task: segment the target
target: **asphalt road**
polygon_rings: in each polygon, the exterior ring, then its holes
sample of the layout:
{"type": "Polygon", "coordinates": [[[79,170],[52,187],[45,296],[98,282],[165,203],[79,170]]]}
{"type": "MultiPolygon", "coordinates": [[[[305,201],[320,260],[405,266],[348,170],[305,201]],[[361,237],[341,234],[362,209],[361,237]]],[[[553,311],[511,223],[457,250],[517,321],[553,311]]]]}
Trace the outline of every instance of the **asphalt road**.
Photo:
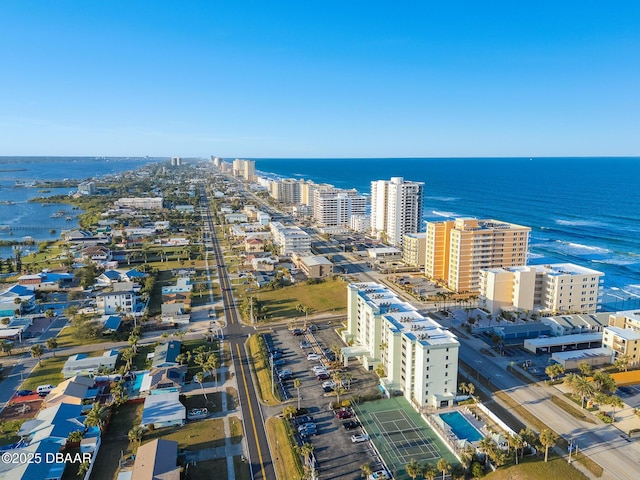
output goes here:
{"type": "Polygon", "coordinates": [[[211,240],[207,247],[213,254],[213,260],[217,266],[224,307],[224,314],[226,319],[225,336],[230,345],[238,386],[238,398],[243,414],[252,479],[275,479],[276,475],[264,425],[264,417],[257,396],[249,360],[245,350],[245,342],[249,335],[256,331],[252,328],[244,326],[240,321],[220,245],[215,230],[206,196],[204,202],[204,216],[211,240]]]}

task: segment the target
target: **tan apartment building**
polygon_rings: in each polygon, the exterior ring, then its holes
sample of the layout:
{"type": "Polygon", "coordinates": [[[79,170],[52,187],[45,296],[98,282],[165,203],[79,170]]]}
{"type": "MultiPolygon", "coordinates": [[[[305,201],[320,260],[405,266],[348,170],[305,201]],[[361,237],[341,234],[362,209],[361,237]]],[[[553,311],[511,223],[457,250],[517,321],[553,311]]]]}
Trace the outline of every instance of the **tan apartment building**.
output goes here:
{"type": "Polygon", "coordinates": [[[413,233],[405,234],[404,238],[402,251],[403,253],[403,262],[410,266],[424,268],[425,264],[426,242],[427,235],[424,231],[419,233],[413,233]]]}
{"type": "Polygon", "coordinates": [[[458,292],[480,292],[479,273],[481,269],[526,265],[530,228],[496,220],[481,220],[470,218],[459,218],[452,221],[436,222],[427,222],[427,238],[426,243],[425,274],[430,278],[444,281],[451,290],[458,292]]]}
{"type": "Polygon", "coordinates": [[[601,300],[604,273],[570,263],[561,264],[524,266],[483,269],[479,272],[480,281],[479,304],[493,315],[499,314],[501,310],[510,310],[551,313],[596,313],[601,300]]]}

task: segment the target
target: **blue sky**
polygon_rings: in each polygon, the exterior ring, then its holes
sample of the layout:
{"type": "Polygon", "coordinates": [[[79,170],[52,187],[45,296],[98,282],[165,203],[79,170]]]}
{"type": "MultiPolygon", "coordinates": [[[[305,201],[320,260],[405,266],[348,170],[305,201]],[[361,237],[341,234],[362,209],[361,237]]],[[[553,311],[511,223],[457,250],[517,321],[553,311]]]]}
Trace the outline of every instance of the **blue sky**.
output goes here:
{"type": "Polygon", "coordinates": [[[55,155],[279,157],[375,157],[640,155],[640,1],[439,2],[319,1],[58,1],[3,0],[0,4],[0,59],[0,155],[55,155]]]}

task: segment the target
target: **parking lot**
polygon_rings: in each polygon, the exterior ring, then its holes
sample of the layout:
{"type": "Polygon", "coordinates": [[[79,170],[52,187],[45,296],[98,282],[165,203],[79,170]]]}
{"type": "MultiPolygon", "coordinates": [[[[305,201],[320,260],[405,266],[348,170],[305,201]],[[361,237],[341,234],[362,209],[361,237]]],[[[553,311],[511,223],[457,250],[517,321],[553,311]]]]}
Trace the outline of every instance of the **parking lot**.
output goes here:
{"type": "MultiPolygon", "coordinates": [[[[352,436],[362,434],[362,429],[358,426],[348,430],[343,426],[351,421],[358,421],[348,417],[349,413],[340,414],[341,418],[330,408],[330,402],[337,400],[334,392],[323,388],[323,382],[331,382],[336,371],[333,363],[328,370],[328,376],[316,375],[311,368],[331,365],[329,360],[332,356],[330,349],[332,345],[344,346],[331,325],[319,324],[314,332],[300,332],[296,335],[286,328],[274,331],[271,335],[272,346],[281,350],[284,363],[277,368],[279,372],[286,370],[291,371],[291,376],[282,382],[292,401],[290,405],[297,405],[298,393],[293,384],[293,379],[300,379],[300,406],[307,409],[307,415],[313,419],[300,419],[297,423],[303,422],[302,425],[295,425],[296,430],[306,424],[298,435],[297,442],[310,441],[313,445],[320,479],[362,479],[360,465],[369,462],[375,467],[381,467],[377,461],[371,444],[367,439],[356,437],[357,442],[352,442],[352,436]],[[321,359],[307,360],[308,354],[317,354],[321,359]],[[302,342],[308,342],[309,346],[300,347],[302,342]]],[[[340,400],[350,398],[355,391],[360,395],[375,394],[379,392],[377,388],[377,376],[371,372],[367,372],[351,360],[351,365],[346,369],[341,368],[343,374],[351,374],[350,387],[342,396],[340,400]]]]}

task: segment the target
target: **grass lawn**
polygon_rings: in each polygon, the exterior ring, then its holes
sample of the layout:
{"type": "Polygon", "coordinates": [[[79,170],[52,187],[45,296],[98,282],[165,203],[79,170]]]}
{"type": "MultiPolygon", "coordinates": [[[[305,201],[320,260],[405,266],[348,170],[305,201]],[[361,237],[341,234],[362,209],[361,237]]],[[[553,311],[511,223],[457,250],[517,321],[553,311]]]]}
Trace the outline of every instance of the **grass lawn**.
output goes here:
{"type": "Polygon", "coordinates": [[[578,419],[585,422],[595,424],[596,422],[591,418],[584,414],[581,410],[566,402],[557,396],[553,395],[551,398],[552,402],[558,406],[566,412],[578,419]]]}
{"type": "Polygon", "coordinates": [[[222,392],[215,392],[207,394],[208,402],[205,398],[203,394],[199,394],[191,395],[185,397],[185,406],[188,410],[198,408],[207,408],[210,413],[216,413],[222,411],[222,392]]]}
{"type": "Polygon", "coordinates": [[[207,419],[187,423],[183,426],[179,427],[167,427],[145,432],[142,443],[144,444],[156,438],[177,441],[180,449],[197,450],[207,448],[213,448],[225,445],[225,441],[224,424],[222,419],[207,419]]]}
{"type": "Polygon", "coordinates": [[[137,370],[148,370],[151,366],[151,361],[147,357],[148,354],[154,352],[155,348],[153,345],[146,345],[142,346],[139,346],[137,352],[134,362],[134,368],[137,370]]]}
{"type": "Polygon", "coordinates": [[[186,480],[223,480],[228,479],[227,470],[227,458],[217,458],[211,460],[199,461],[194,465],[191,464],[186,467],[185,473],[183,478],[186,480]]]}
{"type": "Polygon", "coordinates": [[[116,478],[121,451],[125,456],[129,456],[133,453],[134,445],[130,443],[127,437],[129,430],[140,423],[142,418],[143,404],[125,404],[119,408],[117,412],[113,415],[104,435],[102,444],[99,450],[93,470],[91,478],[94,480],[112,480],[116,478]]]}
{"type": "Polygon", "coordinates": [[[249,466],[247,462],[243,460],[241,456],[234,456],[233,459],[235,476],[236,480],[251,480],[251,474],[249,466]]]}
{"type": "Polygon", "coordinates": [[[482,478],[489,480],[509,480],[513,479],[522,480],[545,480],[554,478],[565,480],[585,480],[588,478],[579,471],[568,464],[566,460],[562,458],[555,458],[546,463],[542,461],[528,462],[506,468],[500,468],[495,472],[489,474],[482,478]]]}
{"type": "Polygon", "coordinates": [[[296,305],[301,304],[312,309],[311,316],[315,313],[340,313],[346,311],[347,301],[347,284],[340,279],[326,281],[318,284],[310,285],[306,283],[300,283],[274,290],[265,288],[253,291],[251,294],[261,301],[266,303],[268,313],[273,320],[303,318],[304,314],[296,309],[296,305]]]}
{"type": "Polygon", "coordinates": [[[231,416],[228,418],[230,427],[231,441],[232,444],[237,444],[241,443],[243,436],[243,430],[242,423],[239,417],[231,416]]]}
{"type": "Polygon", "coordinates": [[[285,478],[293,480],[302,478],[302,467],[301,460],[294,451],[292,447],[285,423],[285,419],[276,417],[268,418],[265,424],[270,445],[277,445],[275,457],[273,459],[274,466],[277,478],[285,478]]]}
{"type": "Polygon", "coordinates": [[[259,389],[258,394],[261,400],[267,405],[275,405],[280,403],[273,394],[271,386],[272,385],[271,370],[269,366],[265,361],[264,356],[262,355],[258,341],[259,335],[252,335],[247,342],[247,348],[250,356],[250,360],[257,378],[259,389]]]}
{"type": "Polygon", "coordinates": [[[60,383],[64,380],[62,373],[62,369],[68,357],[64,356],[60,356],[56,357],[51,357],[42,360],[42,366],[36,366],[29,377],[24,382],[21,387],[21,389],[35,390],[40,385],[44,385],[49,384],[56,385],[60,383]]]}
{"type": "Polygon", "coordinates": [[[109,342],[113,342],[113,338],[109,335],[99,335],[94,338],[78,338],[75,327],[68,325],[62,329],[56,338],[58,345],[58,349],[62,348],[73,347],[90,344],[96,344],[109,342]]]}

